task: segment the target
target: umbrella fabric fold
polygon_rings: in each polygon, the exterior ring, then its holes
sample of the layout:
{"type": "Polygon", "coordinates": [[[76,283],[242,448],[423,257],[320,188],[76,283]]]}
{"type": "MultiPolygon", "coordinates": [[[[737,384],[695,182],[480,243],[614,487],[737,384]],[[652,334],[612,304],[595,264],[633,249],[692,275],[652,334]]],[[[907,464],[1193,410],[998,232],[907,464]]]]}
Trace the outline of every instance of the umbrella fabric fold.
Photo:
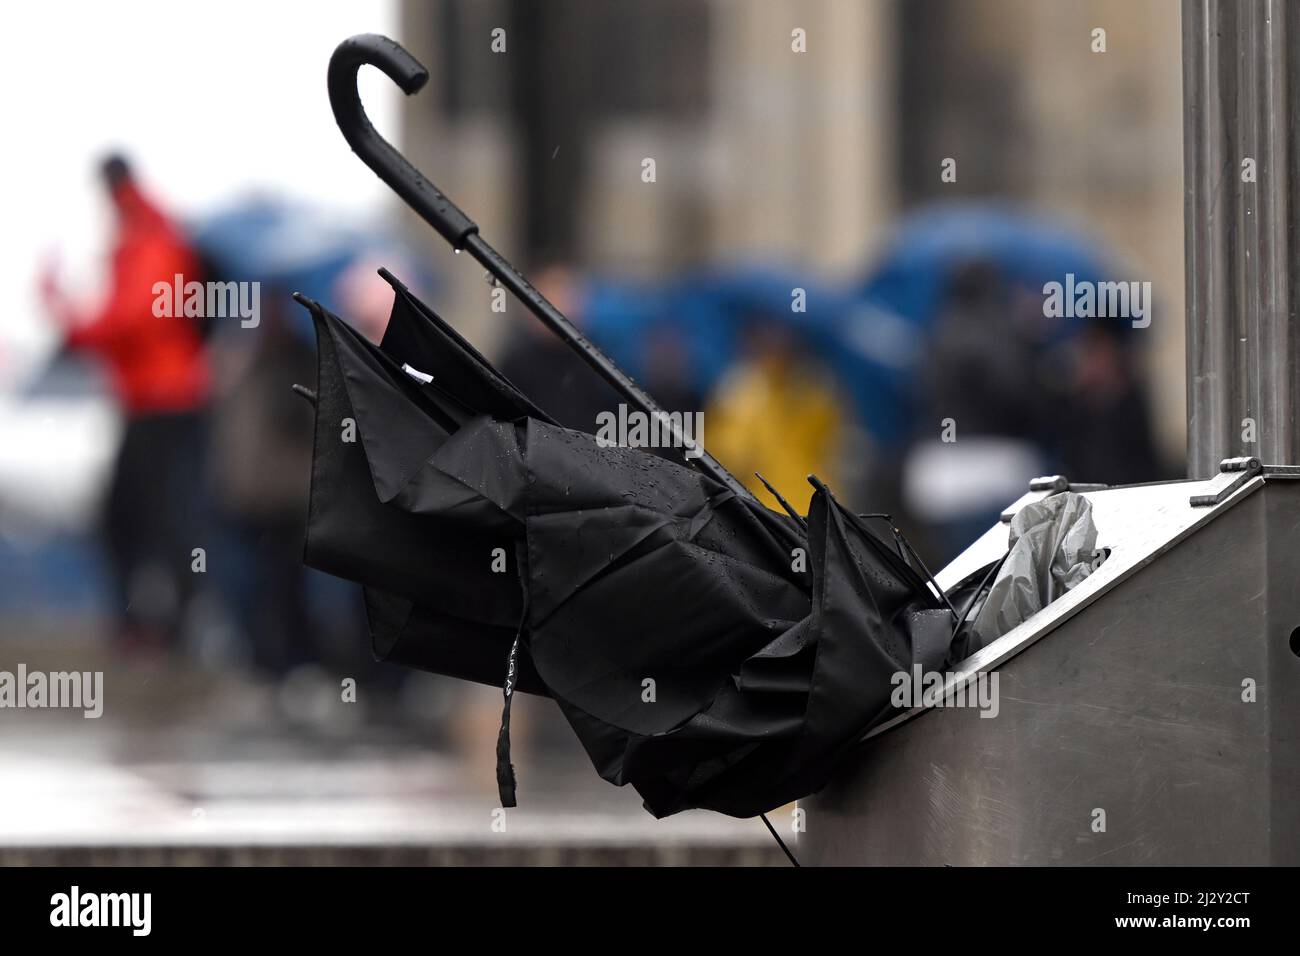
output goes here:
{"type": "Polygon", "coordinates": [[[514,690],[554,697],[602,778],[635,787],[656,817],[699,806],[736,816],[753,816],[823,787],[841,753],[889,713],[893,674],[941,664],[951,638],[949,613],[918,571],[869,522],[848,511],[818,482],[805,523],[738,496],[704,474],[639,449],[600,446],[591,434],[559,427],[427,307],[391,278],[397,294],[385,339],[375,347],[322,307],[311,303],[320,348],[315,450],[305,561],[364,585],[375,653],[382,659],[507,688],[499,778],[507,805],[513,803],[513,773],[508,770],[508,708],[514,690]]]}

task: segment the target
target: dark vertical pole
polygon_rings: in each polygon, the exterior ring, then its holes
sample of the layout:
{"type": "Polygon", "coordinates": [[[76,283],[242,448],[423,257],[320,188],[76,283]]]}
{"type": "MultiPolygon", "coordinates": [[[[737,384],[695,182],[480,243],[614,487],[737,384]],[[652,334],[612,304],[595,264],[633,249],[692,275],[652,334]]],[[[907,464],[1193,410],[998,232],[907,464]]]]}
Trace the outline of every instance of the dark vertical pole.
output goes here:
{"type": "Polygon", "coordinates": [[[1253,455],[1269,463],[1296,464],[1300,450],[1297,415],[1300,381],[1293,288],[1297,288],[1297,268],[1292,253],[1298,212],[1290,197],[1297,175],[1297,78],[1300,61],[1288,35],[1300,27],[1295,7],[1284,0],[1184,0],[1182,11],[1184,109],[1188,460],[1189,477],[1203,478],[1213,474],[1222,458],[1253,455]]]}
{"type": "Polygon", "coordinates": [[[512,111],[518,138],[522,209],[522,235],[524,252],[533,263],[572,262],[578,255],[578,217],[573,210],[581,208],[579,189],[585,157],[585,131],[588,125],[591,91],[588,43],[597,42],[585,27],[593,13],[584,5],[562,0],[540,4],[533,0],[511,0],[512,36],[519,37],[511,55],[516,60],[512,75],[512,111]]]}

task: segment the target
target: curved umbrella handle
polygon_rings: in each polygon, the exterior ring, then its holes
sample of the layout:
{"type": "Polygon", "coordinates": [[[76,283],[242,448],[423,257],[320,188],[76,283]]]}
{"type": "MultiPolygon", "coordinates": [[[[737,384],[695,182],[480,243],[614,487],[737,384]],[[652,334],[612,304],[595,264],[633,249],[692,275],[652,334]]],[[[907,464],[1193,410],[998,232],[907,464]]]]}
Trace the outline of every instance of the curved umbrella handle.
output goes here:
{"type": "Polygon", "coordinates": [[[380,69],[408,95],[418,92],[428,80],[428,72],[407,50],[393,40],[377,34],[363,34],[346,39],[335,49],[328,66],[327,83],[330,102],[337,124],[354,152],[410,206],[459,251],[469,236],[478,231],[478,226],[377,132],[367,116],[359,96],[357,77],[360,66],[371,65],[380,69]]]}
{"type": "MultiPolygon", "coordinates": [[[[344,40],[331,56],[327,77],[329,97],[338,126],[355,153],[410,206],[428,222],[458,251],[465,249],[552,331],[637,409],[652,417],[664,415],[658,405],[478,234],[478,227],[374,129],[362,107],[357,87],[358,68],[367,64],[378,67],[408,95],[417,92],[428,79],[427,70],[397,42],[377,34],[364,34],[344,40]]],[[[751,492],[701,447],[693,464],[742,499],[754,500],[751,492]]],[[[679,422],[669,418],[671,435],[680,448],[689,448],[679,422]]]]}

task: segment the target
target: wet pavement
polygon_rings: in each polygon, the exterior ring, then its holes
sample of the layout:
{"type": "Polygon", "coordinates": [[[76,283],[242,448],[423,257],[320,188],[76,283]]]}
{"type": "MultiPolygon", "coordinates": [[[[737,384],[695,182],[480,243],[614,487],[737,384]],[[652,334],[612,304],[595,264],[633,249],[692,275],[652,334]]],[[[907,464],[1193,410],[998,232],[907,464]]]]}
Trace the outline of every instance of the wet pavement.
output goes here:
{"type": "Polygon", "coordinates": [[[296,688],[291,696],[282,688],[207,674],[173,662],[117,663],[91,645],[27,646],[8,641],[0,649],[0,670],[13,670],[20,659],[31,669],[104,670],[103,717],[88,720],[78,711],[0,709],[0,863],[137,863],[682,864],[765,865],[785,862],[761,823],[694,811],[658,821],[643,810],[634,791],[601,781],[550,702],[521,698],[516,703],[515,761],[519,779],[519,807],[500,811],[492,773],[500,695],[489,688],[440,687],[455,697],[440,719],[427,724],[394,718],[390,708],[362,708],[365,698],[393,694],[358,681],[358,703],[341,703],[336,674],[296,688]]]}

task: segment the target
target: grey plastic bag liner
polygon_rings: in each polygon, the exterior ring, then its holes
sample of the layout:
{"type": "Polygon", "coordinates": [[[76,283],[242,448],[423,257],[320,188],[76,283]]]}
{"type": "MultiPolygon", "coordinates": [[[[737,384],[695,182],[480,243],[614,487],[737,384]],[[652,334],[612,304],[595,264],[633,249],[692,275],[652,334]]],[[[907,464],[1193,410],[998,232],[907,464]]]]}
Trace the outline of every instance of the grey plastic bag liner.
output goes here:
{"type": "Polygon", "coordinates": [[[1009,552],[973,624],[974,637],[968,650],[974,652],[1004,634],[1083,581],[1102,561],[1096,547],[1097,533],[1090,502],[1080,494],[1065,492],[1025,506],[1013,518],[1010,525],[1009,552]]]}

